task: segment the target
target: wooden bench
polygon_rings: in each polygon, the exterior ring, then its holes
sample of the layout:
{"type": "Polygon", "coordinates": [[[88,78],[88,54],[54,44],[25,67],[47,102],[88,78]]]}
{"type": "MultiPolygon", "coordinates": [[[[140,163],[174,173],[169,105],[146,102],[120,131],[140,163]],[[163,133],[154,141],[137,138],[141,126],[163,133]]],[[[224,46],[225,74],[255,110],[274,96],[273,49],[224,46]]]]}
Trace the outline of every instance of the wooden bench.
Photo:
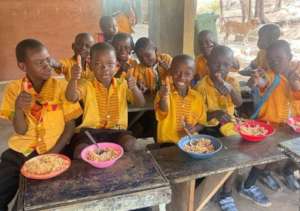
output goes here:
{"type": "Polygon", "coordinates": [[[151,151],[151,152],[162,170],[171,183],[172,189],[172,199],[171,204],[166,207],[170,210],[193,211],[195,206],[197,211],[201,210],[205,205],[224,183],[226,180],[235,170],[247,167],[279,161],[287,158],[278,148],[278,143],[298,137],[299,135],[286,126],[285,127],[277,129],[276,133],[260,143],[254,143],[246,142],[239,136],[234,136],[221,138],[223,145],[223,149],[212,158],[204,160],[194,160],[184,153],[176,146],[154,150],[151,151]],[[195,179],[206,177],[199,187],[200,192],[200,198],[195,199],[195,179]]]}
{"type": "Polygon", "coordinates": [[[17,202],[17,210],[68,210],[72,211],[77,210],[103,210],[107,211],[114,210],[127,210],[155,206],[160,206],[160,210],[164,210],[166,204],[170,202],[171,198],[171,190],[168,181],[161,173],[151,154],[144,151],[130,153],[126,153],[116,164],[109,168],[103,169],[97,169],[82,161],[73,161],[69,170],[61,175],[55,178],[43,181],[33,180],[21,178],[20,192],[17,202]]]}

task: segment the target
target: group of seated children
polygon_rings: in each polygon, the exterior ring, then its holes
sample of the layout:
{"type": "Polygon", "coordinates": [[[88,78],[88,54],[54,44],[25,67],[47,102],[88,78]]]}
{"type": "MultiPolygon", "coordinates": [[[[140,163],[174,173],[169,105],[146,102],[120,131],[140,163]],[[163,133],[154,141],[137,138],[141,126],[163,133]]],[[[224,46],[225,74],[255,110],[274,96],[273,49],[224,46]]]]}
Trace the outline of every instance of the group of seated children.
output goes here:
{"type": "MultiPolygon", "coordinates": [[[[9,148],[1,155],[0,170],[0,210],[5,210],[17,191],[20,168],[25,161],[39,154],[54,152],[58,153],[67,148],[71,153],[71,158],[80,159],[80,151],[90,143],[83,132],[87,130],[99,141],[110,140],[119,144],[128,152],[135,149],[135,138],[128,129],[128,102],[142,107],[145,103],[145,93],[154,96],[154,107],[157,124],[157,142],[161,148],[167,144],[176,143],[187,133],[200,133],[220,137],[234,134],[235,109],[242,104],[239,82],[228,74],[238,67],[231,48],[216,44],[210,31],[200,32],[198,41],[202,54],[197,56],[196,61],[188,55],[177,55],[173,59],[167,54],[160,53],[149,38],[141,38],[134,44],[131,35],[124,33],[115,33],[115,29],[110,29],[109,23],[114,25],[114,19],[108,18],[101,25],[110,32],[104,35],[105,42],[95,43],[94,38],[88,33],[81,33],[76,36],[72,47],[74,54],[71,58],[57,61],[50,56],[46,47],[39,41],[32,39],[23,40],[16,47],[17,66],[25,73],[24,78],[10,82],[5,89],[0,109],[0,117],[7,119],[12,121],[15,132],[8,142],[9,148]],[[66,81],[52,78],[52,70],[65,76],[66,81]],[[134,50],[138,61],[131,56],[134,50]]],[[[290,115],[300,115],[300,76],[291,61],[292,57],[290,46],[286,41],[275,39],[271,41],[262,37],[271,35],[279,30],[278,26],[269,23],[259,30],[259,47],[263,46],[265,53],[259,55],[256,61],[267,59],[269,66],[260,67],[260,71],[254,71],[249,81],[249,85],[257,96],[256,108],[253,118],[276,123],[284,123],[290,115]]],[[[268,166],[257,166],[252,168],[248,177],[240,189],[240,194],[262,206],[267,206],[271,204],[267,197],[255,184],[257,179],[262,179],[271,189],[278,189],[279,185],[271,175],[268,166]]],[[[232,176],[225,183],[219,197],[219,204],[222,211],[237,211],[232,195],[234,177],[232,176]]],[[[293,189],[300,189],[299,184],[293,175],[294,164],[288,162],[283,171],[288,186],[293,189]]]]}

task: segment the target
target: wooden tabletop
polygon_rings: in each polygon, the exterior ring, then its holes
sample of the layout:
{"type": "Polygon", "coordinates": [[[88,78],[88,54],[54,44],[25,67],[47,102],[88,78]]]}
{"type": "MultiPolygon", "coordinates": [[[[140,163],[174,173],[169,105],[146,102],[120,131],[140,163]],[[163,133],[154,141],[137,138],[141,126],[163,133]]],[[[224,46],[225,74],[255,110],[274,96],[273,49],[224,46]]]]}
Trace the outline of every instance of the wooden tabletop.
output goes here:
{"type": "Polygon", "coordinates": [[[258,143],[252,143],[244,141],[240,136],[225,137],[220,139],[223,144],[223,149],[210,159],[202,160],[196,160],[191,158],[176,146],[154,150],[151,152],[161,168],[163,172],[172,183],[184,182],[193,179],[204,177],[210,175],[246,167],[272,162],[284,159],[287,157],[278,149],[278,143],[295,138],[298,136],[293,130],[287,127],[283,127],[276,130],[275,134],[263,141],[258,143]]]}
{"type": "Polygon", "coordinates": [[[49,209],[57,207],[61,210],[73,210],[79,208],[89,211],[89,208],[105,210],[125,210],[134,209],[166,203],[170,202],[171,190],[168,181],[161,173],[152,156],[149,152],[138,151],[138,152],[125,154],[116,164],[109,168],[103,169],[97,169],[82,161],[73,161],[69,170],[61,175],[55,178],[43,181],[24,179],[21,185],[20,197],[18,201],[18,210],[38,210],[49,209]]]}
{"type": "Polygon", "coordinates": [[[300,162],[300,138],[296,138],[291,140],[285,141],[280,143],[280,147],[282,148],[286,155],[292,159],[296,162],[300,162]]]}

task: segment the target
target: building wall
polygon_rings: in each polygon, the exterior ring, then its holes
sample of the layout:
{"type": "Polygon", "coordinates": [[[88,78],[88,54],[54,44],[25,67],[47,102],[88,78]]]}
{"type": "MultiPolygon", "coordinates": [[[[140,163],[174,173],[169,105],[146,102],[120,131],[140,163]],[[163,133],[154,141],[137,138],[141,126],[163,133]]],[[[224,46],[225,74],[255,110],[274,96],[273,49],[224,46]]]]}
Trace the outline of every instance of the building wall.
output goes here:
{"type": "Polygon", "coordinates": [[[101,0],[0,0],[0,44],[1,48],[0,53],[0,81],[20,78],[24,74],[17,68],[15,56],[15,47],[18,42],[26,38],[35,38],[43,42],[49,49],[51,55],[56,59],[68,57],[72,55],[71,45],[76,34],[80,32],[89,32],[95,35],[95,33],[99,31],[98,26],[98,21],[101,14],[101,0]]]}

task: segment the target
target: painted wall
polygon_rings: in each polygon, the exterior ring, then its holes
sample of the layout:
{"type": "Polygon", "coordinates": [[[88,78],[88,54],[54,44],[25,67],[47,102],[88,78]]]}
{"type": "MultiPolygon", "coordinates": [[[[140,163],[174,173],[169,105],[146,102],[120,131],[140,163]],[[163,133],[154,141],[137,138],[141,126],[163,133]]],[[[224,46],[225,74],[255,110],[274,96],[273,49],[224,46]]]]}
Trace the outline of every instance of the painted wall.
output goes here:
{"type": "Polygon", "coordinates": [[[0,81],[20,78],[24,74],[17,68],[15,56],[15,47],[18,42],[26,38],[36,38],[46,44],[52,56],[58,59],[72,56],[71,45],[76,34],[80,32],[89,32],[94,35],[99,31],[98,26],[98,21],[101,15],[101,0],[0,0],[0,44],[1,48],[0,53],[0,81]]]}

